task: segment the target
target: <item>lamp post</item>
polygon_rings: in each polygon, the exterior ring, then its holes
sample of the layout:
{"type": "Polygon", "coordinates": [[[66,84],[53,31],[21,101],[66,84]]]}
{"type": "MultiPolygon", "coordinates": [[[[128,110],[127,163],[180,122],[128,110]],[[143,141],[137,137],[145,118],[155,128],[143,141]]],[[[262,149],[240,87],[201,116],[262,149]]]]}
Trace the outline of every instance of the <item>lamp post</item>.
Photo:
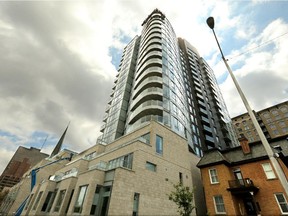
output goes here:
{"type": "Polygon", "coordinates": [[[274,169],[275,170],[280,181],[284,189],[287,196],[288,196],[288,184],[285,176],[278,162],[274,156],[274,154],[258,122],[247,100],[238,83],[232,71],[225,58],[217,38],[214,29],[214,19],[213,17],[209,17],[206,21],[208,25],[212,30],[214,35],[223,60],[228,71],[232,79],[241,98],[246,108],[254,126],[257,132],[266,152],[274,169]]]}

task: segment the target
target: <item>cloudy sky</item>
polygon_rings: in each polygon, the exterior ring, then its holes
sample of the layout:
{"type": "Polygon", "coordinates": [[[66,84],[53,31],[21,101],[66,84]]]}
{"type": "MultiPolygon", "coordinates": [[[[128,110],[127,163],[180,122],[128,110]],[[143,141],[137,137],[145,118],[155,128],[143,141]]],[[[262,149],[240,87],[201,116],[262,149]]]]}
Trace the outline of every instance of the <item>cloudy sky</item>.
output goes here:
{"type": "Polygon", "coordinates": [[[156,8],[164,12],[172,24],[177,35],[186,39],[194,45],[214,70],[218,80],[231,117],[246,112],[221,59],[212,33],[206,24],[207,17],[214,16],[216,23],[215,29],[224,52],[253,109],[257,111],[286,100],[288,95],[288,13],[288,1],[254,1],[172,0],[145,0],[43,1],[0,1],[0,8],[0,148],[0,174],[19,145],[40,148],[47,136],[42,152],[50,153],[69,121],[71,121],[65,140],[65,147],[79,152],[95,144],[101,126],[105,108],[107,104],[123,48],[128,41],[141,32],[141,22],[156,8]]]}

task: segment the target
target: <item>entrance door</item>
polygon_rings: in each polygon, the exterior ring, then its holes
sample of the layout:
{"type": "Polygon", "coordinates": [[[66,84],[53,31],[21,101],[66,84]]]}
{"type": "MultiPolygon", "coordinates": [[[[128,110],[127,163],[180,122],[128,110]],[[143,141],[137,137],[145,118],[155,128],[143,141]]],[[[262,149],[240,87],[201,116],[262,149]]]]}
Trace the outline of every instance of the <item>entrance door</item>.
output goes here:
{"type": "Polygon", "coordinates": [[[249,197],[247,197],[243,198],[243,202],[246,210],[246,214],[249,216],[256,216],[257,214],[256,207],[251,196],[249,197]]]}

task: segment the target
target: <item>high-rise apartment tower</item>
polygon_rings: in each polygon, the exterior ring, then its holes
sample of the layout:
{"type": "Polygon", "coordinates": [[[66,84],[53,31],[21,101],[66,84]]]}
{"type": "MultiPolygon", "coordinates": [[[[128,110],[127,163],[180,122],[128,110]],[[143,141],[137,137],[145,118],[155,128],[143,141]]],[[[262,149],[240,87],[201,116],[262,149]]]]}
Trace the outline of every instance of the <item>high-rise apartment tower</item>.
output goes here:
{"type": "Polygon", "coordinates": [[[102,135],[99,137],[98,142],[109,143],[118,138],[138,128],[150,120],[154,120],[162,123],[167,126],[180,135],[186,138],[188,142],[189,149],[199,156],[203,156],[203,151],[214,148],[225,149],[237,145],[230,118],[212,70],[202,57],[201,58],[197,50],[185,40],[177,37],[170,23],[164,14],[156,8],[142,23],[143,28],[141,36],[136,36],[132,40],[124,49],[117,76],[106,112],[104,119],[105,124],[101,128],[102,135]]]}

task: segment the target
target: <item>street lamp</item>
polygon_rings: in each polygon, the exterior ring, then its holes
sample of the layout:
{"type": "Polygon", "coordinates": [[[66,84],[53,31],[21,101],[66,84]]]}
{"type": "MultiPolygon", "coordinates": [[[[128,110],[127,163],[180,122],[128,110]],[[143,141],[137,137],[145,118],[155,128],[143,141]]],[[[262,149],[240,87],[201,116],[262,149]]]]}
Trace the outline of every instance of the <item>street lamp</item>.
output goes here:
{"type": "Polygon", "coordinates": [[[208,25],[212,30],[214,35],[223,60],[228,71],[232,79],[241,98],[246,108],[254,126],[257,132],[266,152],[269,158],[271,163],[274,168],[283,187],[287,196],[288,196],[288,186],[286,178],[278,162],[274,156],[274,154],[258,122],[247,100],[238,83],[232,71],[225,58],[217,38],[214,29],[214,19],[213,17],[209,17],[206,21],[208,25]]]}

